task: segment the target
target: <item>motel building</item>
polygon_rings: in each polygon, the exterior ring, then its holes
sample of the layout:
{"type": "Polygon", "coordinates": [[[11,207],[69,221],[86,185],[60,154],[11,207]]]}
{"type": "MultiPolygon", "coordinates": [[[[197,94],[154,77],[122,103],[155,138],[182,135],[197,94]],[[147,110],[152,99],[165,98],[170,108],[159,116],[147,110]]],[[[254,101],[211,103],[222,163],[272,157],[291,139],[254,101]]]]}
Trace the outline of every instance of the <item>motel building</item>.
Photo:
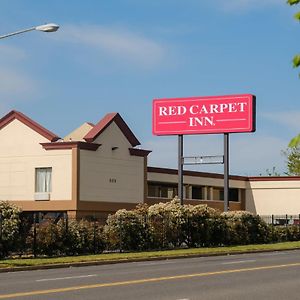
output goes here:
{"type": "MultiPolygon", "coordinates": [[[[139,141],[118,112],[105,115],[96,125],[86,122],[62,139],[22,113],[17,111],[11,111],[0,119],[0,201],[8,201],[17,205],[25,212],[42,212],[48,214],[66,213],[72,217],[81,217],[93,215],[104,217],[122,208],[131,209],[140,203],[152,204],[169,201],[177,195],[178,172],[174,169],[148,166],[147,159],[152,151],[141,148],[139,141]]],[[[258,215],[298,215],[300,211],[300,177],[247,177],[230,175],[229,180],[229,210],[246,210],[258,215]]],[[[222,211],[224,206],[223,199],[223,191],[224,179],[222,174],[207,173],[192,171],[184,171],[184,204],[204,204],[222,211]]]]}

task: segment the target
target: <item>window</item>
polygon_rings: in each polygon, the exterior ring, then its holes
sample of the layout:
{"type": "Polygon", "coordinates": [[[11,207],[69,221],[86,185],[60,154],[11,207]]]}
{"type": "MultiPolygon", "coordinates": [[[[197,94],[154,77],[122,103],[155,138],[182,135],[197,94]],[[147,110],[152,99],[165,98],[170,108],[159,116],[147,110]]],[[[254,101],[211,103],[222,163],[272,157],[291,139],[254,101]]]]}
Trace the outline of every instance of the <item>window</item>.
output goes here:
{"type": "Polygon", "coordinates": [[[214,187],[213,188],[213,200],[224,200],[224,190],[222,188],[214,187]]]}
{"type": "Polygon", "coordinates": [[[232,201],[238,202],[239,200],[239,190],[236,188],[230,188],[229,191],[229,200],[232,201]]]}
{"type": "Polygon", "coordinates": [[[176,185],[168,184],[163,184],[152,182],[150,183],[148,183],[148,195],[149,197],[166,198],[172,199],[173,198],[177,195],[177,187],[176,185]]]}
{"type": "MultiPolygon", "coordinates": [[[[222,188],[213,188],[213,200],[219,200],[223,201],[224,199],[224,189],[222,188]]],[[[229,201],[233,201],[238,202],[239,200],[239,189],[235,188],[229,188],[229,201]]]]}
{"type": "Polygon", "coordinates": [[[200,186],[192,186],[192,199],[203,199],[203,188],[200,186]]]}
{"type": "Polygon", "coordinates": [[[50,167],[46,167],[48,168],[36,168],[35,171],[35,192],[38,193],[50,193],[52,189],[52,168],[50,167]]]}

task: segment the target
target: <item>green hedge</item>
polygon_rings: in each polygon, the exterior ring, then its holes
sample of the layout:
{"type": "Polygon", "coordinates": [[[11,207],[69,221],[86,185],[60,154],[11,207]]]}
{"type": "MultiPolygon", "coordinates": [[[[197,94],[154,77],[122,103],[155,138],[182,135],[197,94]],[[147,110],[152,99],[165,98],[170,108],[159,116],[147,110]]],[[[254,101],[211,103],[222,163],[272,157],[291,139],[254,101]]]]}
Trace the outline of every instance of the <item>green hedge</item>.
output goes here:
{"type": "Polygon", "coordinates": [[[286,226],[277,226],[267,225],[260,217],[245,211],[235,211],[223,213],[205,205],[180,205],[179,200],[175,199],[167,203],[161,203],[150,206],[144,205],[138,205],[135,209],[130,211],[123,209],[109,216],[105,224],[99,223],[96,219],[90,220],[44,220],[39,224],[32,225],[29,219],[20,221],[20,210],[7,202],[0,202],[0,208],[2,217],[0,235],[0,257],[5,257],[11,255],[33,254],[43,256],[77,255],[81,254],[100,253],[104,251],[135,251],[159,249],[172,249],[182,247],[202,247],[236,245],[267,243],[300,240],[300,225],[286,226]]]}
{"type": "Polygon", "coordinates": [[[260,217],[244,211],[238,211],[222,213],[205,205],[181,205],[177,199],[170,202],[156,204],[149,207],[145,206],[141,210],[141,207],[131,211],[121,210],[109,217],[104,229],[109,248],[117,249],[121,248],[125,250],[158,249],[167,249],[179,247],[199,247],[252,244],[255,243],[266,243],[277,239],[281,241],[280,234],[275,234],[271,229],[260,217]]]}

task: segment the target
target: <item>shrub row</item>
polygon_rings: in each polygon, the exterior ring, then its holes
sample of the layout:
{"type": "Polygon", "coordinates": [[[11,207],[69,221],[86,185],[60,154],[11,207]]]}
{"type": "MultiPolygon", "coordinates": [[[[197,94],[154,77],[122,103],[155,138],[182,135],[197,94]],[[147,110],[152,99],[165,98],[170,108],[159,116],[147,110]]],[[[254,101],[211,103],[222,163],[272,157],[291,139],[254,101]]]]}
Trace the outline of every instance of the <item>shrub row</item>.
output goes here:
{"type": "Polygon", "coordinates": [[[259,217],[244,211],[237,211],[222,213],[205,205],[181,205],[175,198],[172,202],[161,203],[150,206],[144,205],[138,205],[135,210],[128,211],[124,209],[118,211],[114,214],[109,216],[104,225],[95,220],[91,221],[85,220],[66,220],[62,219],[58,221],[50,220],[34,225],[27,220],[20,221],[20,210],[7,202],[0,202],[0,209],[2,217],[0,221],[0,258],[13,254],[33,253],[37,255],[51,256],[56,255],[73,255],[95,253],[100,253],[104,251],[136,251],[156,249],[169,249],[181,247],[202,247],[253,244],[300,240],[300,226],[292,226],[284,227],[268,225],[259,217]]]}
{"type": "Polygon", "coordinates": [[[107,244],[110,249],[122,249],[127,251],[134,250],[159,249],[182,247],[202,247],[249,244],[256,243],[265,243],[281,239],[282,233],[280,236],[259,217],[248,212],[242,211],[222,213],[205,205],[180,205],[179,201],[175,200],[167,203],[161,203],[150,206],[139,206],[134,210],[130,211],[124,210],[117,211],[114,215],[110,215],[104,228],[107,244]]]}

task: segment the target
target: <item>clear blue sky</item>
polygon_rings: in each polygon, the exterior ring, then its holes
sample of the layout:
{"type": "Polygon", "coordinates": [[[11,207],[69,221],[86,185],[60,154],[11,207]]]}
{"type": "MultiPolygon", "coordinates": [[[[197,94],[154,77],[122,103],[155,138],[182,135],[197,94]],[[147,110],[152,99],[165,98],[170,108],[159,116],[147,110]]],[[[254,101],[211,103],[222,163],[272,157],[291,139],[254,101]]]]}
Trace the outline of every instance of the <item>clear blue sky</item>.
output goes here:
{"type": "MultiPolygon", "coordinates": [[[[0,114],[4,115],[12,109],[19,110],[60,136],[65,135],[86,121],[95,123],[109,112],[119,112],[142,143],[142,147],[153,151],[149,158],[150,166],[177,167],[177,137],[153,137],[151,131],[151,104],[153,98],[219,95],[249,93],[257,95],[257,131],[253,134],[231,134],[231,173],[245,175],[258,175],[275,166],[279,172],[284,172],[284,157],[280,154],[290,139],[300,132],[300,105],[299,96],[300,78],[291,65],[292,56],[299,51],[300,25],[293,18],[295,9],[286,5],[284,0],[163,0],[57,1],[25,1],[1,0],[0,35],[20,29],[53,21],[61,26],[58,32],[49,34],[38,32],[32,32],[0,41],[0,114]]],[[[218,135],[188,136],[185,140],[185,155],[222,154],[222,136],[218,135]]],[[[222,171],[221,166],[199,167],[203,171],[222,171]]]]}

